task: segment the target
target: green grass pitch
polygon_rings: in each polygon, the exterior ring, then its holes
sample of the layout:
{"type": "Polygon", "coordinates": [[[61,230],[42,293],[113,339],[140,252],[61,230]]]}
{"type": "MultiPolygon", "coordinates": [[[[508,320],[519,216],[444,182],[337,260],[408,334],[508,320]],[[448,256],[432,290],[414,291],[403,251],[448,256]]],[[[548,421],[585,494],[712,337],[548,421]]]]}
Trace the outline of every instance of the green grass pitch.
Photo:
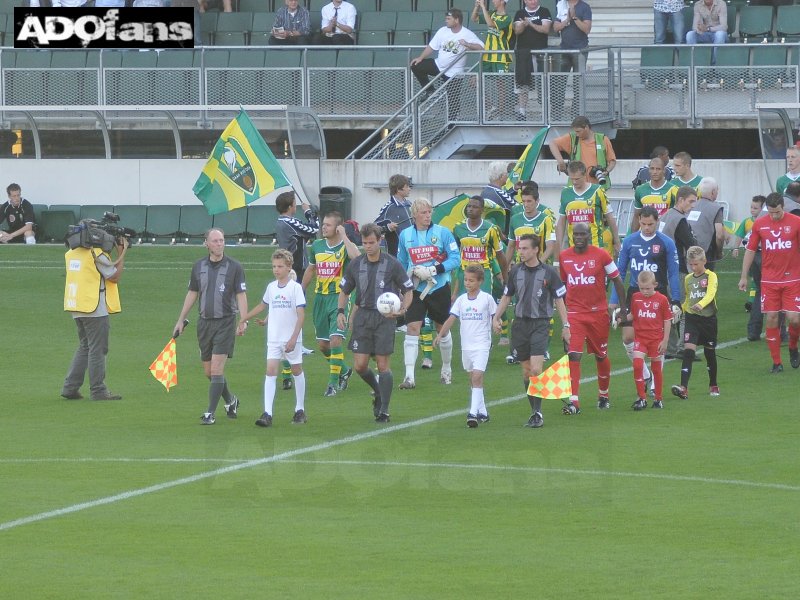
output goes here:
{"type": "MultiPolygon", "coordinates": [[[[417,371],[417,390],[393,393],[391,424],[374,424],[367,387],[354,375],[346,393],[323,399],[327,370],[319,353],[306,357],[308,424],[291,425],[295,392],[277,392],[274,427],[264,430],[253,424],[262,411],[263,330],[254,326],[239,342],[225,374],[242,403],[237,421],[226,419],[221,409],[212,428],[198,424],[207,401],[207,385],[199,361],[193,322],[178,343],[179,385],[168,394],[147,369],[168,339],[182,303],[192,262],[204,254],[203,247],[134,247],[120,286],[124,312],[113,317],[107,383],[125,398],[120,402],[65,401],[58,395],[76,340],[75,327],[63,310],[63,247],[0,247],[3,314],[3,410],[0,431],[0,598],[517,598],[795,598],[800,587],[800,443],[798,438],[800,370],[769,375],[771,363],[765,344],[745,342],[744,295],[736,291],[739,263],[730,260],[721,266],[720,319],[720,398],[709,398],[704,365],[695,366],[687,402],[665,395],[665,410],[633,413],[634,384],[617,332],[612,332],[612,410],[595,409],[596,382],[582,384],[583,414],[563,417],[559,401],[544,401],[545,426],[539,430],[522,428],[529,415],[518,367],[504,364],[505,348],[494,348],[485,386],[492,420],[474,430],[465,428],[468,391],[456,341],[453,385],[438,384],[438,350],[433,371],[417,371]]],[[[227,252],[246,266],[251,307],[258,301],[270,276],[270,248],[234,247],[227,252]]],[[[665,368],[665,388],[679,381],[679,364],[670,361],[665,368]]],[[[396,382],[403,376],[401,336],[393,362],[396,382]]],[[[594,360],[584,355],[583,377],[594,378],[594,360]]],[[[305,346],[315,347],[309,316],[305,330],[305,346]]]]}

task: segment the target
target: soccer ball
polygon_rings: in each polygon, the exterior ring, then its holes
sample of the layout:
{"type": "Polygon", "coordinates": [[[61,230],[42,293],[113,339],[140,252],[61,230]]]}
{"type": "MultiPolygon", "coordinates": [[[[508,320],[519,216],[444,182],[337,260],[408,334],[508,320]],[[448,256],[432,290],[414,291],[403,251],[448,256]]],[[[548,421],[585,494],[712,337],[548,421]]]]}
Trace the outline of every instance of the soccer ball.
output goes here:
{"type": "Polygon", "coordinates": [[[383,314],[396,313],[400,311],[401,305],[401,300],[397,295],[391,292],[385,292],[378,297],[377,302],[377,309],[383,314]]]}

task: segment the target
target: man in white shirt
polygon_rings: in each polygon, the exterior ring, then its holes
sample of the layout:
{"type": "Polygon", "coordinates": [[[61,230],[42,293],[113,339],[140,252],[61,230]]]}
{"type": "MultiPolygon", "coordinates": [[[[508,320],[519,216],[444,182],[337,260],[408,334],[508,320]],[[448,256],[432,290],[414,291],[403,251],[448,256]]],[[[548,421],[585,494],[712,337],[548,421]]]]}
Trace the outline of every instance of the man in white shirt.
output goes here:
{"type": "Polygon", "coordinates": [[[321,27],[320,34],[317,38],[317,43],[327,45],[353,45],[355,41],[355,28],[357,13],[355,6],[348,2],[341,0],[333,0],[330,4],[325,5],[321,10],[321,27]]]}
{"type": "Polygon", "coordinates": [[[465,71],[466,57],[466,50],[480,50],[484,49],[484,43],[470,30],[463,26],[463,13],[458,9],[451,9],[446,13],[445,26],[439,29],[419,56],[411,61],[410,66],[421,87],[427,86],[431,78],[444,73],[443,79],[447,80],[465,71]],[[434,51],[438,53],[436,58],[430,58],[434,51]]]}

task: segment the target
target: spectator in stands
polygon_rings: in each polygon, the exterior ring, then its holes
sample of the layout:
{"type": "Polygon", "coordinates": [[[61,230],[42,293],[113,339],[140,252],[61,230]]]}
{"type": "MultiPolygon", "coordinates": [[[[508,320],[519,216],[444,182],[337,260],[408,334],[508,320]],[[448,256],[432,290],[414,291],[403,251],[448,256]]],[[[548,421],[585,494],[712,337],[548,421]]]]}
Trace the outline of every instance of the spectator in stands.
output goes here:
{"type": "MultiPolygon", "coordinates": [[[[512,55],[508,53],[496,53],[496,51],[509,51],[513,33],[512,28],[512,20],[506,11],[506,0],[491,0],[494,10],[490,11],[487,6],[487,0],[475,0],[475,5],[472,15],[472,21],[476,23],[486,23],[489,27],[486,37],[485,48],[488,52],[482,56],[482,73],[504,74],[509,72],[512,55]]],[[[501,113],[505,113],[507,92],[504,78],[498,76],[496,96],[487,111],[486,117],[488,121],[501,113]]]]}
{"type": "MultiPolygon", "coordinates": [[[[561,38],[560,49],[565,50],[580,50],[586,48],[589,44],[588,36],[592,27],[592,11],[589,5],[582,0],[559,0],[556,6],[557,15],[553,27],[554,31],[560,34],[561,38]]],[[[565,53],[560,56],[560,72],[583,72],[585,64],[585,55],[577,53],[565,53]]],[[[562,82],[556,85],[552,97],[553,115],[558,118],[564,115],[565,108],[564,104],[567,78],[565,76],[562,82]]],[[[579,85],[573,85],[572,107],[579,106],[579,85]]]]}
{"type": "MultiPolygon", "coordinates": [[[[650,154],[649,159],[660,158],[665,166],[664,167],[665,180],[669,181],[674,177],[675,173],[674,169],[669,164],[669,150],[664,146],[656,146],[650,154]]],[[[634,191],[640,185],[650,180],[650,175],[649,171],[650,161],[640,167],[635,178],[632,183],[634,191]]]]}
{"type": "Polygon", "coordinates": [[[708,260],[708,268],[714,271],[717,260],[721,259],[726,235],[723,220],[723,206],[717,202],[719,186],[715,179],[706,176],[700,182],[698,189],[698,200],[694,209],[687,215],[687,219],[697,240],[697,245],[704,249],[708,260]]]}
{"type": "Polygon", "coordinates": [[[7,188],[8,201],[0,207],[0,224],[7,222],[8,230],[0,230],[0,243],[18,243],[35,244],[34,224],[35,220],[32,204],[21,197],[21,187],[15,183],[11,183],[7,188]]]}
{"type": "Polygon", "coordinates": [[[413,59],[410,64],[412,72],[423,89],[427,85],[432,77],[445,73],[443,77],[445,81],[464,72],[465,68],[467,50],[484,50],[484,43],[470,30],[463,26],[463,13],[458,9],[451,9],[446,13],[445,26],[440,28],[434,35],[418,57],[413,59]],[[436,59],[429,58],[434,51],[438,52],[436,59]]]}
{"type": "Polygon", "coordinates": [[[584,116],[577,116],[571,123],[571,132],[553,139],[549,144],[550,151],[557,162],[557,171],[567,174],[567,164],[561,154],[566,153],[570,162],[579,161],[586,165],[589,183],[599,183],[598,177],[601,173],[605,174],[607,184],[602,186],[605,190],[610,187],[610,172],[616,167],[616,156],[610,141],[608,137],[601,133],[596,133],[592,130],[590,121],[584,116]],[[599,172],[593,168],[598,166],[599,172]]]}
{"type": "Polygon", "coordinates": [[[310,14],[305,7],[300,5],[299,0],[285,0],[285,6],[279,8],[276,13],[271,35],[269,39],[269,45],[304,45],[308,44],[311,31],[310,14]]]}
{"type": "Polygon", "coordinates": [[[351,3],[341,0],[333,0],[321,9],[321,29],[320,34],[317,38],[319,44],[332,45],[353,45],[355,41],[355,29],[357,14],[357,10],[351,3]]]}
{"type": "Polygon", "coordinates": [[[684,5],[683,0],[654,0],[654,30],[655,44],[666,44],[667,25],[671,22],[673,35],[673,43],[681,45],[684,41],[684,23],[682,10],[684,5]]]}
{"type": "MultiPolygon", "coordinates": [[[[541,6],[540,0],[524,0],[524,7],[514,15],[513,29],[516,37],[515,56],[515,82],[518,94],[517,115],[518,120],[525,120],[533,71],[544,73],[545,55],[532,53],[531,50],[546,49],[548,45],[548,36],[553,23],[550,11],[545,7],[541,6]]],[[[542,91],[537,79],[536,91],[537,95],[542,91]]]]}
{"type": "Polygon", "coordinates": [[[793,182],[800,181],[800,147],[796,146],[791,146],[786,151],[786,160],[788,169],[786,173],[777,179],[776,184],[776,191],[779,193],[784,194],[788,185],[793,182]]]}
{"type": "Polygon", "coordinates": [[[727,6],[724,0],[697,0],[694,4],[694,13],[692,29],[686,35],[686,44],[723,44],[727,42],[727,6]]]}

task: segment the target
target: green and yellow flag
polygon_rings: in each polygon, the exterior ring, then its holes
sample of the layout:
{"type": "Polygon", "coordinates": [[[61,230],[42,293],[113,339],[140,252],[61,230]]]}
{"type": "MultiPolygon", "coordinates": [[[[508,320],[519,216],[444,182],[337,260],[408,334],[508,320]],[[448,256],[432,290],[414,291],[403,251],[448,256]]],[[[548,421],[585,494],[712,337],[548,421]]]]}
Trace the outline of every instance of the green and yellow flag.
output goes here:
{"type": "Polygon", "coordinates": [[[534,136],[521,155],[503,187],[507,191],[512,190],[517,182],[529,180],[531,179],[536,165],[549,130],[549,127],[544,127],[534,136]]]}
{"type": "Polygon", "coordinates": [[[239,114],[224,130],[193,188],[193,192],[205,206],[210,215],[222,213],[243,207],[279,188],[291,186],[288,179],[266,143],[244,110],[242,109],[239,114]]]}
{"type": "MultiPolygon", "coordinates": [[[[434,207],[432,215],[432,221],[443,226],[452,231],[455,226],[466,219],[465,210],[471,196],[465,194],[460,194],[434,207]]],[[[483,218],[496,224],[502,229],[505,222],[505,213],[504,209],[491,200],[485,200],[484,212],[483,218]]]]}

